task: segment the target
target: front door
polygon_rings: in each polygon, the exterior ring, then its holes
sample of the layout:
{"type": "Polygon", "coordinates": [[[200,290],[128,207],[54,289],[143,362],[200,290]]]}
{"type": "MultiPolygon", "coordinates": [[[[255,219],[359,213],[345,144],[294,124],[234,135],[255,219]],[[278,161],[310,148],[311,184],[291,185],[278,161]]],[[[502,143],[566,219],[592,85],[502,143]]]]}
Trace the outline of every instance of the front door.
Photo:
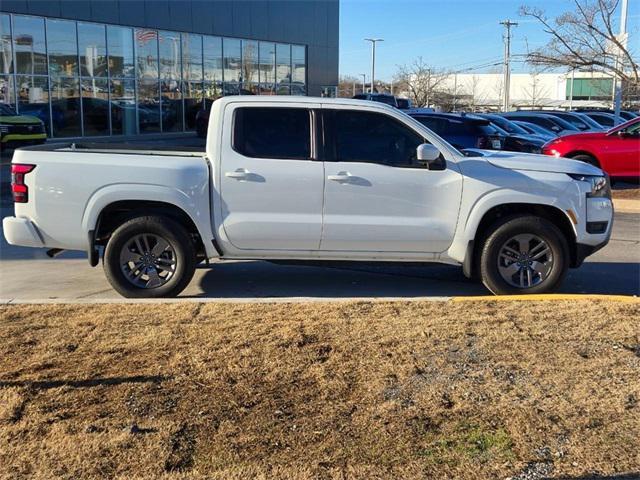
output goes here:
{"type": "Polygon", "coordinates": [[[264,104],[233,102],[225,109],[224,124],[233,126],[222,130],[221,170],[219,174],[222,223],[226,237],[235,248],[246,250],[318,250],[321,236],[324,174],[322,162],[314,160],[315,141],[312,134],[314,122],[313,108],[320,106],[306,103],[264,104]]]}
{"type": "Polygon", "coordinates": [[[326,137],[331,139],[333,161],[325,161],[325,184],[323,228],[321,250],[326,251],[428,253],[443,252],[451,244],[456,228],[463,179],[454,163],[446,162],[448,167],[438,170],[430,169],[416,160],[416,148],[426,141],[421,133],[394,116],[376,111],[367,111],[327,106],[323,111],[326,137]]]}
{"type": "Polygon", "coordinates": [[[620,135],[616,132],[607,136],[605,146],[607,151],[608,163],[607,167],[609,175],[620,177],[637,177],[640,170],[640,122],[626,127],[624,135],[620,135]]]}

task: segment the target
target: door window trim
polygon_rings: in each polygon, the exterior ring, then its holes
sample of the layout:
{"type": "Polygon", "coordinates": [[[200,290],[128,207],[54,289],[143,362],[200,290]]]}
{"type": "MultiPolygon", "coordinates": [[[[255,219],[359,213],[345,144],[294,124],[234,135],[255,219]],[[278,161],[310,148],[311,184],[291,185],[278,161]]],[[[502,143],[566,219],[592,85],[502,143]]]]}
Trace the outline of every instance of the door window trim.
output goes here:
{"type": "Polygon", "coordinates": [[[300,106],[284,106],[262,105],[251,106],[247,105],[243,106],[234,107],[232,114],[231,143],[231,149],[237,154],[247,158],[292,161],[317,161],[319,157],[318,154],[318,127],[317,129],[318,121],[317,109],[300,106]],[[272,109],[298,109],[307,111],[309,118],[310,150],[310,156],[306,158],[296,157],[291,157],[253,156],[249,156],[240,151],[236,147],[236,120],[237,112],[242,109],[259,109],[263,109],[267,108],[272,109]]]}
{"type": "Polygon", "coordinates": [[[385,116],[403,127],[413,132],[416,136],[421,138],[423,143],[433,144],[429,140],[411,126],[403,122],[391,115],[377,111],[354,109],[324,108],[321,112],[322,121],[323,141],[323,154],[322,159],[327,162],[340,163],[357,163],[378,165],[393,168],[429,170],[427,166],[414,165],[416,166],[406,165],[393,165],[371,161],[357,160],[341,160],[337,158],[337,144],[335,130],[335,116],[336,112],[359,112],[376,114],[385,116]]]}

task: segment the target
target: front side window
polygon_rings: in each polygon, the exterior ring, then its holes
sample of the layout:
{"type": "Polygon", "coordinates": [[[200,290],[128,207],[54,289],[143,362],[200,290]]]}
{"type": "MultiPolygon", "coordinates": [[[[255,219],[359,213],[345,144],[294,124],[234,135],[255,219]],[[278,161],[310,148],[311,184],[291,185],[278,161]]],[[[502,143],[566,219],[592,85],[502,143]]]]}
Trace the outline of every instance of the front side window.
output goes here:
{"type": "Polygon", "coordinates": [[[308,160],[311,156],[311,130],[310,113],[308,109],[302,108],[256,107],[243,107],[235,110],[233,137],[233,148],[239,153],[248,157],[259,158],[308,160]]]}
{"type": "Polygon", "coordinates": [[[417,161],[416,148],[425,141],[423,137],[397,120],[387,115],[373,112],[337,110],[334,113],[334,131],[336,147],[336,160],[346,162],[360,162],[373,163],[397,167],[426,167],[417,161]]]}

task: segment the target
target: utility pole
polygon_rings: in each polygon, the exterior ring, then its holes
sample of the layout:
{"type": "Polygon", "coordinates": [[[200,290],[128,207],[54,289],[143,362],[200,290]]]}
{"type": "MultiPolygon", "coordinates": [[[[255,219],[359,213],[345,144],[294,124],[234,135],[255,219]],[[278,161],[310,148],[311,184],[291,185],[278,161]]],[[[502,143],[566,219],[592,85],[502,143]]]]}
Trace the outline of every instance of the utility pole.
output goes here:
{"type": "Polygon", "coordinates": [[[426,103],[425,107],[429,108],[431,93],[431,68],[427,68],[427,83],[426,88],[427,86],[426,99],[426,103]]]}
{"type": "Polygon", "coordinates": [[[510,90],[510,57],[511,35],[511,27],[519,25],[517,22],[513,22],[508,19],[498,23],[505,27],[505,31],[503,35],[504,45],[504,86],[503,109],[504,112],[509,111],[510,105],[510,100],[509,96],[510,90]]]}
{"type": "Polygon", "coordinates": [[[456,72],[454,72],[454,84],[453,103],[453,111],[456,112],[457,110],[457,77],[458,73],[456,72]]]}
{"type": "MultiPolygon", "coordinates": [[[[621,123],[620,115],[622,94],[621,82],[617,74],[614,73],[613,83],[614,87],[614,111],[615,118],[614,123],[617,124],[621,123]]],[[[622,0],[621,5],[620,32],[618,38],[621,44],[626,48],[627,42],[626,26],[628,10],[628,0],[622,0]]],[[[620,58],[620,50],[617,48],[615,65],[617,70],[624,67],[624,64],[621,65],[620,58]]]]}
{"type": "Polygon", "coordinates": [[[366,74],[362,73],[364,74],[360,74],[362,77],[362,92],[364,95],[366,87],[365,85],[366,79],[366,74]]]}
{"type": "Polygon", "coordinates": [[[569,110],[572,111],[573,109],[573,96],[574,96],[573,92],[575,80],[575,67],[574,67],[571,72],[571,78],[570,93],[569,106],[569,110]]]}
{"type": "Polygon", "coordinates": [[[376,43],[384,40],[380,38],[366,38],[363,40],[371,42],[372,48],[371,53],[372,51],[371,72],[371,86],[370,93],[374,93],[375,71],[375,55],[376,43]]]}

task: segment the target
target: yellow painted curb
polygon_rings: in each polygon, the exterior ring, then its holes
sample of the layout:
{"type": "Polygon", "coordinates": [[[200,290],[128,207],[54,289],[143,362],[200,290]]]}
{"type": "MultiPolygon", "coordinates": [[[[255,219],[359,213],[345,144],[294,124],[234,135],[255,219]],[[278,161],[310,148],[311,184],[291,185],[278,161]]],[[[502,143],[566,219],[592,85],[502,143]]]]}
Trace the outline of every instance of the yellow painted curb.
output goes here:
{"type": "Polygon", "coordinates": [[[640,298],[635,296],[615,295],[579,294],[533,294],[529,295],[513,295],[454,297],[450,300],[456,302],[479,301],[550,301],[587,300],[601,300],[619,302],[640,303],[640,298]]]}

